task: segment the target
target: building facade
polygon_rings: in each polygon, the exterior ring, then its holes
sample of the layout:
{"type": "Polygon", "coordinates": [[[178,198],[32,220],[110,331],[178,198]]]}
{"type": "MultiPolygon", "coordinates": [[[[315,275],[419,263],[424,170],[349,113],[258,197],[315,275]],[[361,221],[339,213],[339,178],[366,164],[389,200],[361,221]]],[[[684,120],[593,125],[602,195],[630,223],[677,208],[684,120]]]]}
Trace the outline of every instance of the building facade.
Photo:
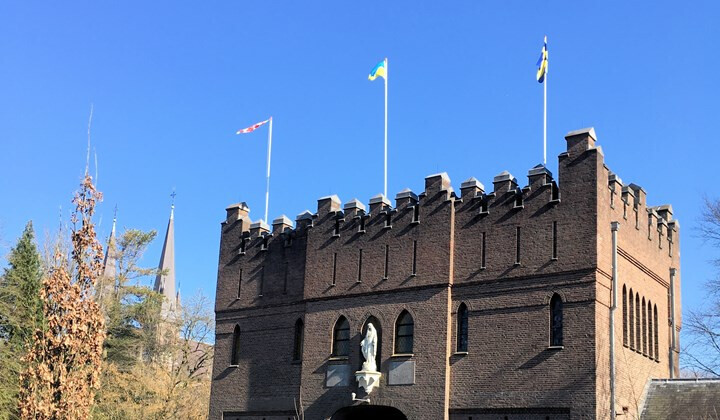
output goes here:
{"type": "Polygon", "coordinates": [[[558,180],[541,164],[531,169],[524,188],[506,171],[495,177],[491,192],[473,177],[463,183],[457,195],[445,173],[427,177],[421,195],[408,190],[397,193],[395,205],[382,195],[372,198],[367,209],[355,199],[342,206],[336,195],[319,199],[316,213],[300,213],[294,227],[287,217],[276,218],[271,229],[262,222],[252,223],[245,203],[229,206],[222,227],[216,301],[216,338],[210,419],[291,419],[301,411],[306,419],[352,418],[353,407],[376,406],[412,419],[560,419],[611,418],[611,394],[615,394],[615,413],[636,418],[648,380],[677,374],[677,333],[680,327],[679,223],[673,219],[671,206],[647,207],[645,191],[634,183],[626,185],[606,167],[593,128],[567,134],[567,151],[560,155],[558,180]],[[367,396],[358,388],[355,376],[363,361],[359,346],[369,321],[377,328],[380,385],[367,396]],[[610,343],[614,252],[617,258],[617,304],[614,314],[614,346],[610,343]],[[617,222],[617,248],[613,248],[611,222],[617,222]]]}

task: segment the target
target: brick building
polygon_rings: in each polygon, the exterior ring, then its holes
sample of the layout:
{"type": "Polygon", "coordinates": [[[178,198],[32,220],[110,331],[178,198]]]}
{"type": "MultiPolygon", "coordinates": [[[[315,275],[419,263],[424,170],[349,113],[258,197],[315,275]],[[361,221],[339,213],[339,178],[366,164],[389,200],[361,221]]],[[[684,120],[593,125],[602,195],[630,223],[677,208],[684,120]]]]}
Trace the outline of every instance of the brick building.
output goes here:
{"type": "Polygon", "coordinates": [[[222,227],[216,303],[216,338],[210,419],[290,419],[296,415],[295,405],[301,400],[306,419],[360,418],[363,409],[367,418],[450,419],[548,419],[611,418],[611,393],[615,395],[614,411],[623,418],[636,418],[648,380],[677,374],[677,333],[680,329],[679,223],[673,219],[671,206],[647,207],[645,190],[634,184],[625,184],[606,167],[593,128],[567,134],[567,151],[560,155],[558,180],[541,164],[531,169],[524,188],[506,171],[495,177],[491,192],[473,177],[463,183],[457,195],[445,173],[425,178],[425,191],[417,195],[408,189],[397,194],[395,205],[382,195],[371,198],[368,209],[355,199],[342,206],[336,195],[319,199],[316,213],[304,212],[297,217],[295,228],[287,217],[276,218],[271,229],[262,222],[251,223],[245,203],[229,206],[222,227]],[[380,384],[368,397],[373,408],[352,397],[365,398],[354,377],[362,362],[360,342],[370,320],[378,331],[378,369],[382,375],[380,384]],[[613,254],[616,258],[617,305],[611,325],[613,254]]]}

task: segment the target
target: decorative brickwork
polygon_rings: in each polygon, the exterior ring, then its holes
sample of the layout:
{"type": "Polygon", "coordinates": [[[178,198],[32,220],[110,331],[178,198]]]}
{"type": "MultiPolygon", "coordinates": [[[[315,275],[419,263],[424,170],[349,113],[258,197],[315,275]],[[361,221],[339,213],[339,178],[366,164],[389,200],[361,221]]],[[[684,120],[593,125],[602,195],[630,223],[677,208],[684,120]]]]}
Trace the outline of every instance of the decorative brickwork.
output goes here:
{"type": "Polygon", "coordinates": [[[382,381],[369,397],[372,404],[396,407],[410,419],[543,419],[610,418],[609,318],[612,280],[611,221],[618,221],[618,305],[615,315],[616,410],[636,416],[647,380],[670,376],[670,357],[677,371],[677,352],[670,349],[670,269],[675,268],[675,326],[680,329],[679,223],[673,219],[671,206],[647,207],[644,189],[634,184],[626,185],[605,166],[602,150],[596,146],[594,129],[574,131],[566,136],[568,149],[559,156],[559,180],[540,164],[528,172],[528,185],[523,187],[506,171],[494,178],[491,192],[473,177],[463,183],[457,195],[446,173],[428,176],[421,195],[405,189],[397,195],[394,208],[384,195],[371,198],[368,209],[356,199],[343,205],[337,196],[320,198],[316,212],[298,215],[295,228],[285,216],[275,220],[272,227],[251,221],[245,203],[229,206],[222,227],[216,303],[217,322],[210,419],[292,419],[300,399],[307,419],[327,419],[344,407],[355,405],[351,392],[365,399],[353,376],[362,363],[360,340],[369,317],[381,333],[376,356],[382,381]],[[412,353],[397,354],[399,336],[398,317],[406,310],[412,320],[412,353]],[[349,323],[349,352],[333,352],[333,333],[341,316],[349,323]],[[231,365],[235,345],[238,365],[231,365]],[[236,325],[241,337],[234,345],[236,325]]]}

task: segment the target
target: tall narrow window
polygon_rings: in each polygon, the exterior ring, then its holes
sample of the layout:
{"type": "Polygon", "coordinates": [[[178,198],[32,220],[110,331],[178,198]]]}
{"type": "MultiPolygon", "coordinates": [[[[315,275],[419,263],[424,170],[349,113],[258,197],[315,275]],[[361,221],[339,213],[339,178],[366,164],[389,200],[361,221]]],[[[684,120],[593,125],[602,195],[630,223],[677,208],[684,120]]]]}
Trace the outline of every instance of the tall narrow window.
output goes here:
{"type": "Polygon", "coordinates": [[[389,245],[385,244],[385,255],[384,270],[384,274],[383,279],[387,279],[388,278],[389,264],[389,245]]]}
{"type": "Polygon", "coordinates": [[[557,260],[558,256],[557,251],[557,239],[558,241],[557,233],[557,221],[553,221],[552,224],[552,258],[553,260],[557,260]]]}
{"type": "Polygon", "coordinates": [[[283,293],[287,293],[288,280],[289,270],[289,263],[287,262],[285,262],[284,267],[284,278],[283,289],[283,293]]]}
{"type": "Polygon", "coordinates": [[[630,347],[633,351],[636,348],[635,343],[635,321],[634,298],[634,293],[631,287],[629,297],[629,321],[628,319],[629,327],[629,333],[630,347]]]}
{"type": "Polygon", "coordinates": [[[461,303],[458,309],[457,316],[457,335],[456,352],[468,352],[468,311],[467,306],[463,303],[461,303]]]}
{"type": "Polygon", "coordinates": [[[635,227],[638,231],[639,229],[639,214],[638,207],[636,206],[634,206],[635,218],[635,227]]]}
{"type": "Polygon", "coordinates": [[[403,310],[400,315],[399,315],[395,325],[395,344],[394,348],[395,354],[411,354],[413,351],[414,323],[413,318],[407,310],[403,310]]]}
{"type": "Polygon", "coordinates": [[[563,346],[563,303],[561,298],[558,294],[554,294],[550,301],[550,310],[551,314],[550,323],[550,342],[551,346],[563,346]]]}
{"type": "Polygon", "coordinates": [[[246,252],[246,246],[247,240],[246,238],[242,238],[240,244],[240,249],[239,251],[240,255],[244,255],[246,252]]]}
{"type": "Polygon", "coordinates": [[[648,343],[647,336],[647,327],[646,308],[646,304],[644,296],[641,302],[641,330],[642,334],[641,338],[642,348],[642,354],[647,356],[647,347],[648,343]]]}
{"type": "Polygon", "coordinates": [[[262,239],[260,251],[266,251],[268,248],[269,238],[270,240],[271,235],[265,235],[262,239]]]}
{"type": "Polygon", "coordinates": [[[237,299],[239,299],[241,295],[241,291],[243,278],[243,271],[242,267],[239,271],[239,275],[237,293],[237,299]]]}
{"type": "Polygon", "coordinates": [[[412,223],[419,223],[419,218],[420,208],[419,204],[416,204],[413,208],[413,214],[412,223]]]}
{"type": "Polygon", "coordinates": [[[332,273],[332,283],[330,283],[334,286],[336,283],[337,263],[337,258],[338,254],[336,253],[335,252],[333,256],[332,273]]]}
{"type": "Polygon", "coordinates": [[[303,348],[304,332],[304,324],[302,319],[298,319],[295,324],[294,333],[293,359],[293,360],[298,361],[302,359],[303,348]]]}
{"type": "Polygon", "coordinates": [[[648,355],[651,359],[654,358],[654,346],[653,339],[654,341],[653,327],[652,306],[652,302],[648,299],[647,312],[648,338],[648,355]]]}
{"type": "Polygon", "coordinates": [[[622,305],[623,327],[623,344],[626,348],[628,345],[628,329],[627,331],[628,323],[628,311],[627,304],[628,306],[627,295],[627,290],[625,285],[623,285],[622,294],[622,305]]]}
{"type": "MultiPolygon", "coordinates": [[[[377,366],[377,371],[382,371],[381,367],[382,357],[381,353],[382,347],[382,327],[380,322],[375,316],[370,316],[366,321],[363,326],[361,331],[361,335],[363,338],[366,336],[369,324],[372,324],[376,332],[377,343],[376,348],[376,353],[375,358],[377,366]]],[[[363,361],[365,361],[361,351],[360,354],[360,364],[358,367],[361,371],[363,361]]]]}
{"type": "Polygon", "coordinates": [[[359,217],[359,227],[358,232],[360,233],[364,233],[366,232],[365,225],[365,218],[363,214],[362,213],[359,217]]]}
{"type": "Polygon", "coordinates": [[[481,267],[479,267],[483,269],[486,268],[486,232],[482,232],[481,247],[481,267]]]}
{"type": "Polygon", "coordinates": [[[417,272],[417,240],[414,240],[413,243],[412,268],[411,276],[416,276],[417,272]]]}
{"type": "Polygon", "coordinates": [[[340,316],[335,325],[333,331],[333,335],[332,356],[348,356],[350,349],[350,328],[348,320],[344,316],[340,316]]]}
{"type": "Polygon", "coordinates": [[[636,333],[635,331],[636,344],[635,348],[638,353],[642,353],[642,341],[641,336],[642,338],[641,315],[640,301],[639,292],[635,296],[635,321],[636,333]]]}
{"type": "Polygon", "coordinates": [[[358,261],[357,274],[357,280],[356,280],[358,283],[362,281],[362,269],[363,255],[363,251],[361,248],[359,251],[358,261]]]}
{"type": "Polygon", "coordinates": [[[658,335],[659,337],[658,328],[658,316],[657,305],[654,305],[653,311],[654,331],[655,360],[659,362],[659,352],[658,335]]]}
{"type": "Polygon", "coordinates": [[[520,264],[520,226],[516,227],[516,247],[515,264],[520,264]]]}
{"type": "Polygon", "coordinates": [[[610,207],[613,208],[614,208],[614,202],[615,192],[612,187],[609,187],[610,193],[610,207]]]}
{"type": "Polygon", "coordinates": [[[265,270],[263,265],[260,270],[259,292],[259,297],[263,297],[265,278],[265,270]]]}
{"type": "Polygon", "coordinates": [[[231,355],[231,365],[236,366],[239,364],[240,356],[240,329],[239,325],[236,325],[233,332],[232,350],[231,355]]]}

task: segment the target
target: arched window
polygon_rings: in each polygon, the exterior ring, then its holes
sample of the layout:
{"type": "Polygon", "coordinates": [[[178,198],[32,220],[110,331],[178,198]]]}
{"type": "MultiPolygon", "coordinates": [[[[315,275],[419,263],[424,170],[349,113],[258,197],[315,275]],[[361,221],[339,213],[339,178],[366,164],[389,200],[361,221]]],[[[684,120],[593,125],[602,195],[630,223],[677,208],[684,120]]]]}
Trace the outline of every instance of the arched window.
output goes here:
{"type": "Polygon", "coordinates": [[[335,325],[333,331],[333,335],[332,356],[348,356],[350,348],[350,328],[348,320],[344,316],[340,316],[335,325]]]}
{"type": "Polygon", "coordinates": [[[303,348],[304,330],[304,324],[302,320],[298,319],[295,324],[294,333],[293,359],[293,360],[298,361],[302,359],[303,348]]]}
{"type": "Polygon", "coordinates": [[[654,339],[653,330],[652,304],[650,300],[648,300],[647,311],[648,341],[648,355],[651,359],[654,358],[654,347],[653,343],[654,339]]]}
{"type": "Polygon", "coordinates": [[[655,305],[653,309],[654,311],[654,336],[655,356],[655,360],[659,362],[659,354],[658,335],[659,337],[658,330],[658,318],[657,305],[655,305]]]}
{"type": "Polygon", "coordinates": [[[631,287],[629,297],[629,318],[628,322],[629,326],[629,334],[630,348],[634,350],[635,348],[635,321],[634,298],[634,293],[631,287]]]}
{"type": "Polygon", "coordinates": [[[558,294],[554,294],[550,301],[550,310],[551,314],[550,321],[550,346],[563,346],[563,303],[561,298],[558,294]]]}
{"type": "Polygon", "coordinates": [[[236,366],[239,364],[240,356],[240,328],[237,324],[234,329],[233,336],[232,346],[231,359],[231,365],[236,366]]]}
{"type": "Polygon", "coordinates": [[[622,305],[623,327],[623,344],[626,348],[628,345],[628,336],[627,325],[628,321],[627,318],[628,314],[627,290],[625,285],[623,285],[622,294],[622,305]]]}
{"type": "Polygon", "coordinates": [[[642,343],[641,336],[642,338],[641,319],[641,313],[639,293],[635,295],[635,325],[636,329],[635,333],[636,339],[636,346],[635,348],[637,352],[642,353],[642,343]]]}
{"type": "Polygon", "coordinates": [[[641,303],[641,326],[642,336],[641,340],[642,344],[642,354],[647,356],[647,346],[648,342],[647,337],[647,330],[646,307],[646,302],[643,296],[641,303]]]}
{"type": "Polygon", "coordinates": [[[403,310],[397,319],[395,326],[395,346],[394,348],[395,354],[409,354],[413,352],[414,321],[408,310],[403,310]]]}
{"type": "Polygon", "coordinates": [[[467,306],[463,303],[461,303],[458,309],[457,316],[457,335],[456,352],[468,352],[468,311],[467,306]]]}
{"type": "MultiPolygon", "coordinates": [[[[362,339],[364,338],[367,332],[368,325],[372,324],[376,331],[377,337],[377,341],[376,354],[375,358],[377,365],[379,371],[381,365],[382,331],[382,327],[380,322],[375,316],[370,316],[366,321],[363,326],[361,331],[362,339]]],[[[360,354],[360,368],[363,362],[365,361],[361,351],[360,354]]]]}

